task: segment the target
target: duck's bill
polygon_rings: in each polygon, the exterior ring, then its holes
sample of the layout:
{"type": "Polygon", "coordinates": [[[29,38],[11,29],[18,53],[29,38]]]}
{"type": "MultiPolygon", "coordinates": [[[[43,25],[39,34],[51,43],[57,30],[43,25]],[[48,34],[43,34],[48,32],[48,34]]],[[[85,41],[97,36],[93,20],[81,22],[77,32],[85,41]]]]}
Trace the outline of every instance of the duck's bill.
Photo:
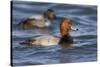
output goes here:
{"type": "Polygon", "coordinates": [[[74,27],[71,27],[71,30],[75,31],[79,31],[79,29],[74,27]]]}

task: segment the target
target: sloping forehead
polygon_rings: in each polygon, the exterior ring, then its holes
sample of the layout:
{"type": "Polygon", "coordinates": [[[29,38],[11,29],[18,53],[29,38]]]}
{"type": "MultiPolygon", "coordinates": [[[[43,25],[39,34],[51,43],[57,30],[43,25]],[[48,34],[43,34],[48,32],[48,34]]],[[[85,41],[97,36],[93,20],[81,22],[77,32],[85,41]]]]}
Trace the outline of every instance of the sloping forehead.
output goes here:
{"type": "Polygon", "coordinates": [[[61,22],[61,25],[72,25],[72,21],[71,20],[67,18],[63,18],[61,22]]]}

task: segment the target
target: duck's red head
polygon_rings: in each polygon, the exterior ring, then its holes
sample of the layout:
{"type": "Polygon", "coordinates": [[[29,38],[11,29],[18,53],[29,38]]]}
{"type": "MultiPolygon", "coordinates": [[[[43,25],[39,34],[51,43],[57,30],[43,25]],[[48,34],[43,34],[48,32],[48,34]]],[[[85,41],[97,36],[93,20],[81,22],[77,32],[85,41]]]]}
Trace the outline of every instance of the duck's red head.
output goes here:
{"type": "Polygon", "coordinates": [[[60,31],[62,38],[64,36],[68,36],[69,34],[70,29],[71,30],[72,23],[70,19],[64,18],[63,17],[60,23],[60,31]]]}

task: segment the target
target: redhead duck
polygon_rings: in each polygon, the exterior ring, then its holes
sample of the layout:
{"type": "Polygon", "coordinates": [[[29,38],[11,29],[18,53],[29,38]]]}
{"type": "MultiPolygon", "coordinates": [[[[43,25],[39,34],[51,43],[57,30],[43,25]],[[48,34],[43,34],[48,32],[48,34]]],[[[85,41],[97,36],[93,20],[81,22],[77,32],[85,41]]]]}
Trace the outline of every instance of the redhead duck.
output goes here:
{"type": "MultiPolygon", "coordinates": [[[[34,37],[33,37],[20,43],[21,44],[35,45],[39,45],[46,46],[55,45],[65,43],[63,44],[68,43],[66,44],[71,43],[73,43],[73,39],[70,35],[69,33],[71,29],[72,24],[71,20],[70,20],[66,18],[62,18],[61,22],[60,23],[60,29],[61,37],[59,37],[52,35],[42,35],[34,37]]],[[[76,30],[78,30],[77,28],[76,30]]]]}
{"type": "Polygon", "coordinates": [[[53,21],[56,17],[53,10],[52,9],[48,9],[47,11],[40,15],[34,15],[29,17],[25,20],[18,24],[20,26],[24,29],[28,29],[36,27],[40,28],[49,27],[51,25],[51,21],[53,21]]]}

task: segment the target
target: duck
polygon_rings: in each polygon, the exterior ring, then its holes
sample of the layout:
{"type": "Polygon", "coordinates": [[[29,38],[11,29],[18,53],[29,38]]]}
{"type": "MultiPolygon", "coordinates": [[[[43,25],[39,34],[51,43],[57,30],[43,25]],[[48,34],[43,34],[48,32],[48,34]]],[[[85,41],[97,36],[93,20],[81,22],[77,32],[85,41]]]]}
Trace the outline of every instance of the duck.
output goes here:
{"type": "Polygon", "coordinates": [[[56,19],[56,15],[54,14],[54,10],[53,9],[49,9],[42,14],[34,15],[30,16],[24,20],[19,23],[18,26],[22,27],[24,29],[30,29],[35,27],[40,28],[50,27],[51,26],[51,22],[55,19],[56,19]]]}
{"type": "MultiPolygon", "coordinates": [[[[60,35],[62,35],[60,37],[53,35],[48,34],[46,35],[41,35],[35,36],[24,41],[20,42],[20,44],[25,44],[33,46],[37,45],[44,46],[49,46],[61,44],[70,44],[73,43],[73,38],[71,37],[69,32],[70,32],[72,25],[72,21],[69,19],[64,17],[64,18],[61,19],[59,27],[60,31],[60,35]]],[[[78,30],[77,28],[76,30],[78,30]]],[[[67,45],[67,46],[68,46],[69,45],[67,45]]]]}

